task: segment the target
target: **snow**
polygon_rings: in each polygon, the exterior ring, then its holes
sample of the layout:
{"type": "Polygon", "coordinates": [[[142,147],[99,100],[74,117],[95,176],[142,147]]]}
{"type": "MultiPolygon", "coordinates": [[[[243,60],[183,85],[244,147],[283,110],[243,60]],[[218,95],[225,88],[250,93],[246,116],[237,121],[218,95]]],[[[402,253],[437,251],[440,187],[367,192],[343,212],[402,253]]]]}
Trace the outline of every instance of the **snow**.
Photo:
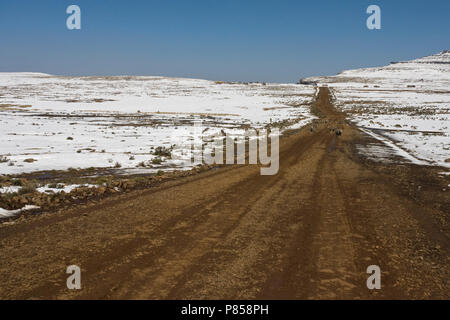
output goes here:
{"type": "Polygon", "coordinates": [[[0,209],[0,219],[3,218],[13,217],[14,216],[21,212],[30,210],[39,209],[39,207],[37,206],[31,205],[27,205],[23,207],[23,208],[15,210],[8,210],[1,208],[0,209]]]}
{"type": "Polygon", "coordinates": [[[0,194],[5,193],[14,193],[18,192],[21,188],[20,186],[7,186],[5,187],[1,187],[0,190],[0,194]]]}
{"type": "Polygon", "coordinates": [[[7,89],[2,94],[2,104],[30,105],[30,111],[36,109],[55,112],[83,112],[132,113],[154,113],[159,112],[185,114],[217,114],[225,116],[237,117],[253,122],[267,122],[270,118],[279,119],[285,114],[280,108],[286,107],[286,103],[307,100],[297,94],[309,94],[313,92],[312,87],[308,87],[289,84],[283,85],[271,84],[264,86],[260,84],[217,84],[211,81],[192,79],[156,77],[57,77],[43,74],[17,73],[0,73],[0,85],[7,89]],[[268,107],[273,109],[263,112],[268,107]]]}
{"type": "Polygon", "coordinates": [[[40,187],[39,186],[36,190],[41,193],[60,193],[64,191],[65,193],[69,193],[75,189],[80,187],[84,187],[93,188],[98,187],[97,185],[87,184],[72,184],[70,185],[61,185],[61,187],[56,188],[52,188],[47,185],[40,187]]]}
{"type": "Polygon", "coordinates": [[[332,89],[336,99],[336,104],[340,109],[347,111],[353,122],[374,134],[376,138],[384,143],[388,143],[394,152],[399,153],[404,157],[415,163],[418,161],[422,164],[435,165],[446,167],[450,166],[445,160],[450,158],[450,52],[444,51],[440,53],[422,58],[404,62],[395,63],[382,67],[358,69],[345,71],[335,76],[310,78],[306,80],[328,85],[332,89]]]}
{"type": "Polygon", "coordinates": [[[364,132],[382,142],[394,150],[396,154],[408,160],[412,163],[420,165],[428,165],[428,162],[418,159],[408,153],[407,152],[396,145],[391,141],[382,136],[371,131],[366,129],[360,129],[364,132]]]}
{"type": "MultiPolygon", "coordinates": [[[[222,83],[204,80],[176,78],[127,76],[107,77],[64,77],[38,73],[0,73],[0,155],[8,160],[0,163],[0,174],[16,174],[44,170],[65,170],[71,168],[113,168],[117,163],[121,165],[120,172],[141,171],[145,168],[137,168],[138,163],[151,161],[155,156],[151,154],[152,147],[178,145],[186,137],[195,122],[201,121],[203,126],[218,130],[223,129],[227,132],[238,131],[243,132],[245,126],[261,128],[270,123],[286,120],[305,119],[312,120],[308,104],[312,101],[314,90],[313,86],[289,84],[233,83],[222,83]]],[[[144,169],[151,171],[189,168],[185,161],[177,159],[165,159],[162,164],[144,169]]]]}
{"type": "MultiPolygon", "coordinates": [[[[98,185],[88,184],[73,184],[67,185],[59,183],[56,188],[54,187],[50,187],[50,185],[49,184],[36,188],[36,191],[40,193],[60,193],[64,191],[65,193],[69,193],[75,189],[80,187],[84,187],[93,188],[98,187],[98,185]]],[[[11,193],[16,193],[20,191],[22,187],[20,186],[8,186],[0,188],[0,194],[11,193]]]]}

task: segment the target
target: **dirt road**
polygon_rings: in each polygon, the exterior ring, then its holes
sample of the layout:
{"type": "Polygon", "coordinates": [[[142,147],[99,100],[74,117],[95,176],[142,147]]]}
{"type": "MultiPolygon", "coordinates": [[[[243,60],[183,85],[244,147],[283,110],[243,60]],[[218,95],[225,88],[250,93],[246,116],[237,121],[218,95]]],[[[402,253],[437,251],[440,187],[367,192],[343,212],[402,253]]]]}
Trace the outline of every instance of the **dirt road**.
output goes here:
{"type": "Polygon", "coordinates": [[[135,191],[64,212],[17,220],[13,225],[0,225],[0,297],[4,299],[24,298],[151,299],[193,298],[198,299],[324,299],[449,298],[449,195],[438,178],[435,169],[411,165],[377,164],[361,157],[356,151],[356,145],[374,141],[345,121],[345,115],[336,111],[332,106],[328,89],[322,87],[313,108],[323,116],[312,133],[308,127],[281,140],[279,173],[273,176],[260,176],[259,166],[230,166],[165,183],[157,188],[135,191]],[[80,266],[82,271],[82,290],[69,291],[66,287],[66,267],[73,264],[80,266]],[[370,264],[381,267],[381,290],[368,290],[366,269],[370,264]],[[343,134],[338,137],[330,128],[343,128],[343,134]]]}

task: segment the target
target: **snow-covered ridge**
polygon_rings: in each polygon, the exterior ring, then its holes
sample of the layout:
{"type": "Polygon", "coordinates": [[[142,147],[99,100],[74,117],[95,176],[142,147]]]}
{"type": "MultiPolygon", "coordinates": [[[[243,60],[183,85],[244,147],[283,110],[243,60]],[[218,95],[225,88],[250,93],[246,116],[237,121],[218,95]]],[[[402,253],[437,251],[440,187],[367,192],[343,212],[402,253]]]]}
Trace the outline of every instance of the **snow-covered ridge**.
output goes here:
{"type": "Polygon", "coordinates": [[[386,66],[356,69],[343,71],[336,76],[326,77],[318,77],[306,78],[310,81],[329,82],[357,80],[363,82],[378,79],[386,81],[389,79],[402,83],[402,82],[419,85],[424,84],[429,86],[429,82],[437,81],[436,88],[449,89],[450,79],[450,51],[443,51],[441,53],[409,61],[395,62],[386,66]]]}
{"type": "Polygon", "coordinates": [[[409,61],[397,62],[400,63],[405,63],[409,64],[414,63],[421,63],[442,64],[450,64],[450,50],[445,50],[437,54],[420,58],[409,61]]]}

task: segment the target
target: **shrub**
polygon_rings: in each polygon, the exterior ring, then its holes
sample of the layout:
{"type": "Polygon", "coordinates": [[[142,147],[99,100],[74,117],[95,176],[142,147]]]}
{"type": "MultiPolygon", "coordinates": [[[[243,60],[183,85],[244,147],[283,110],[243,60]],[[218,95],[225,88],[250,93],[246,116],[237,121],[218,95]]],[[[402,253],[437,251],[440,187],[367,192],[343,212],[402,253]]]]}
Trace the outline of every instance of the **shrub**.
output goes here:
{"type": "Polygon", "coordinates": [[[168,148],[167,148],[163,146],[157,146],[152,153],[154,155],[162,157],[160,156],[162,156],[170,158],[171,157],[172,147],[168,148]]]}
{"type": "Polygon", "coordinates": [[[36,186],[34,184],[30,183],[25,185],[18,191],[18,194],[22,195],[36,192],[36,186]]]}
{"type": "Polygon", "coordinates": [[[137,177],[133,180],[135,180],[136,184],[141,185],[147,184],[146,183],[147,181],[148,180],[143,177],[137,177]]]}
{"type": "Polygon", "coordinates": [[[96,179],[96,184],[100,185],[107,184],[109,183],[111,179],[105,176],[101,176],[96,179]]]}
{"type": "Polygon", "coordinates": [[[12,181],[12,185],[15,186],[22,186],[24,185],[23,180],[19,179],[16,179],[12,181]]]}
{"type": "Polygon", "coordinates": [[[64,184],[62,183],[51,183],[50,185],[49,183],[47,187],[51,189],[64,189],[64,184]]]}
{"type": "Polygon", "coordinates": [[[138,163],[137,166],[138,167],[146,167],[146,163],[143,161],[142,161],[138,163]]]}
{"type": "Polygon", "coordinates": [[[156,157],[152,159],[151,162],[153,164],[160,164],[162,163],[162,159],[160,157],[156,157]]]}

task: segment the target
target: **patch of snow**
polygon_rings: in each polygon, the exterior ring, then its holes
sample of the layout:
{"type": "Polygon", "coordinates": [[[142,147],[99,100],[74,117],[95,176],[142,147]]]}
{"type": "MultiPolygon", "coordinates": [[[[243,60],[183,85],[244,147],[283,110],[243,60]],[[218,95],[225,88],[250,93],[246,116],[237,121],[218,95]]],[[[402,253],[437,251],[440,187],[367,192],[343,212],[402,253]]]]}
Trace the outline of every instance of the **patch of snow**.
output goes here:
{"type": "Polygon", "coordinates": [[[1,187],[0,189],[0,193],[14,193],[18,192],[21,188],[21,186],[9,186],[5,187],[1,187]]]}
{"type": "Polygon", "coordinates": [[[312,120],[317,119],[317,117],[315,116],[311,116],[309,117],[301,120],[291,125],[286,127],[285,130],[290,130],[299,129],[312,122],[312,120]]]}
{"type": "Polygon", "coordinates": [[[391,140],[387,139],[384,137],[369,130],[365,129],[360,129],[364,132],[385,144],[395,151],[398,155],[408,160],[412,163],[420,165],[429,165],[429,163],[425,161],[418,159],[411,155],[407,152],[393,143],[391,140]]]}
{"type": "Polygon", "coordinates": [[[8,210],[1,208],[0,209],[0,219],[3,218],[13,217],[21,212],[30,210],[39,209],[39,207],[37,206],[31,205],[27,205],[23,207],[23,208],[15,210],[8,210]]]}
{"type": "Polygon", "coordinates": [[[60,193],[64,191],[65,193],[69,193],[75,189],[80,187],[84,187],[93,188],[98,187],[97,185],[87,184],[73,184],[71,185],[64,185],[60,188],[50,188],[49,185],[41,186],[43,187],[38,187],[36,190],[41,193],[60,193]]]}

